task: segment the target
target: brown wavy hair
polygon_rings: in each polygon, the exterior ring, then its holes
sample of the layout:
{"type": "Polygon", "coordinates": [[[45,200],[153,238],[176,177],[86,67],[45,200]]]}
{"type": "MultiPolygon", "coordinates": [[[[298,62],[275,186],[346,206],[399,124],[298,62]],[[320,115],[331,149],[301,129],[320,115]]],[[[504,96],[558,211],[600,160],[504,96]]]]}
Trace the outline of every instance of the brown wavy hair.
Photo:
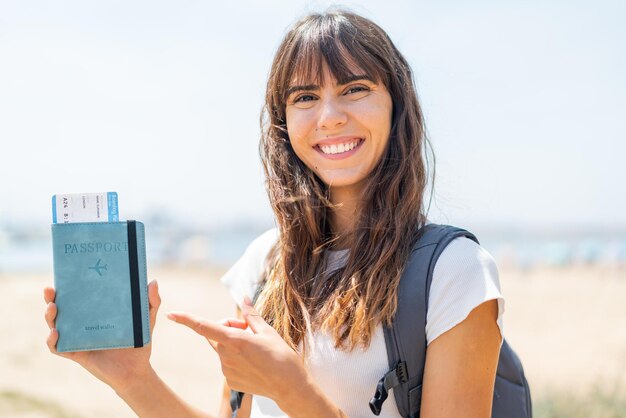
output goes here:
{"type": "Polygon", "coordinates": [[[266,187],[279,231],[279,239],[266,258],[265,284],[257,302],[261,314],[293,349],[305,343],[311,330],[323,330],[333,337],[337,348],[348,349],[369,346],[375,325],[390,323],[396,311],[398,284],[420,227],[426,220],[424,197],[428,179],[425,127],[410,67],[383,29],[369,20],[346,10],[332,10],[308,15],[297,22],[286,34],[275,55],[267,83],[266,99],[261,118],[262,133],[259,147],[266,178],[266,187]],[[322,85],[324,63],[337,80],[345,79],[357,70],[365,72],[387,88],[393,100],[392,122],[389,141],[381,160],[369,175],[353,230],[342,238],[329,229],[329,216],[334,207],[329,198],[329,188],[296,155],[290,143],[286,125],[286,91],[295,80],[322,85]],[[325,275],[324,251],[333,248],[339,238],[350,243],[346,266],[325,275]]]}

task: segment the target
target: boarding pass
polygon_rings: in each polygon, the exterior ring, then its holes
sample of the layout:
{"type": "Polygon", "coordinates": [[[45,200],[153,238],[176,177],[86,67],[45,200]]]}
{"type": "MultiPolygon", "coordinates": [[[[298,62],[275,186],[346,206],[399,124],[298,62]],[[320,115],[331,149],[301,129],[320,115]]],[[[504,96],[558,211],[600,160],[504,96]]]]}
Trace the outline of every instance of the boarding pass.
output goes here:
{"type": "Polygon", "coordinates": [[[101,222],[119,222],[118,197],[116,192],[103,192],[100,193],[55,194],[52,198],[52,203],[53,223],[101,222]]]}

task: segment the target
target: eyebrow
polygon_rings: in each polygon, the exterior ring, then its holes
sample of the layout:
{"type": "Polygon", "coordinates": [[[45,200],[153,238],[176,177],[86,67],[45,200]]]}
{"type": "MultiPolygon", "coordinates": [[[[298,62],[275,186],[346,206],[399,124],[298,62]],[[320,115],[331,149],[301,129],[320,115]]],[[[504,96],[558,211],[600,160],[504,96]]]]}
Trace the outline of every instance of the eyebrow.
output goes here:
{"type": "MultiPolygon", "coordinates": [[[[351,82],[359,80],[366,80],[376,84],[376,83],[372,77],[366,74],[362,74],[358,75],[351,75],[345,78],[338,80],[337,86],[345,85],[351,82]]],[[[300,91],[305,91],[318,90],[320,89],[319,85],[310,84],[310,85],[293,86],[287,89],[286,93],[286,97],[288,97],[295,92],[300,91]]]]}

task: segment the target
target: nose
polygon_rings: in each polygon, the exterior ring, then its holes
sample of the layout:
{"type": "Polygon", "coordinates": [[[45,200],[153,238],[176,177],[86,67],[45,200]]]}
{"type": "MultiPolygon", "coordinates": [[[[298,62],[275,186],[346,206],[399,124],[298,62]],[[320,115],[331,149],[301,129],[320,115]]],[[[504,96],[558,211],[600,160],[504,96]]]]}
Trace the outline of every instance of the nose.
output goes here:
{"type": "Polygon", "coordinates": [[[347,114],[338,102],[337,100],[329,99],[325,100],[322,100],[319,112],[317,128],[321,130],[327,130],[336,128],[346,124],[347,120],[347,114]]]}

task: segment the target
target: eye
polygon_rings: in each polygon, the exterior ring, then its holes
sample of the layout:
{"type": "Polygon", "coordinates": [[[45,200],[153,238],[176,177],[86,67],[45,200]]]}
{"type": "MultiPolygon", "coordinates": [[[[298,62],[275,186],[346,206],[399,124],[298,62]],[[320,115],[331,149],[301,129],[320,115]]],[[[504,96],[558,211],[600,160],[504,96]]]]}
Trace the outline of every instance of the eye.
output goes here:
{"type": "Polygon", "coordinates": [[[355,86],[351,86],[347,89],[345,94],[357,93],[371,90],[367,86],[361,85],[353,85],[355,86]]]}
{"type": "Polygon", "coordinates": [[[309,94],[303,94],[296,97],[293,102],[295,103],[299,103],[312,101],[316,99],[317,98],[313,95],[309,94]]]}

